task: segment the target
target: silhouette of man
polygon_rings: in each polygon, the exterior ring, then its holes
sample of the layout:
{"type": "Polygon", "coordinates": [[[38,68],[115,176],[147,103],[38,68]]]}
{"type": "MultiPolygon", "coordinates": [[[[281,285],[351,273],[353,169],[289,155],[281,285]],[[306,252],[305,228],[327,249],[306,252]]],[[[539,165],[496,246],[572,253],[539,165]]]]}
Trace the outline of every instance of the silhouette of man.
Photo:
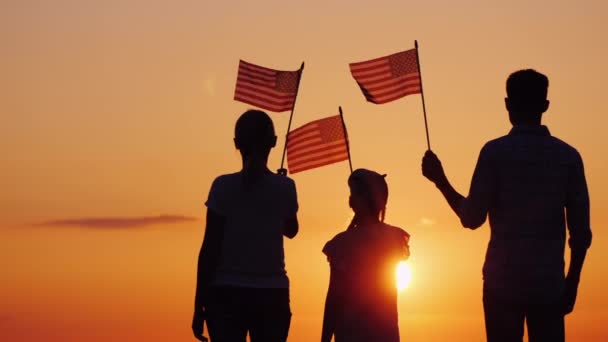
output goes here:
{"type": "Polygon", "coordinates": [[[501,341],[522,341],[525,321],[528,329],[529,341],[564,341],[564,315],[573,311],[583,263],[592,238],[589,220],[589,200],[582,159],[576,149],[551,135],[547,127],[541,124],[542,114],[550,107],[547,98],[548,78],[532,69],[515,71],[507,80],[505,102],[512,128],[509,134],[489,142],[482,148],[472,179],[469,195],[465,198],[454,189],[446,177],[441,162],[433,152],[427,151],[422,162],[422,174],[436,185],[466,228],[475,229],[481,226],[489,213],[491,236],[483,269],[483,299],[487,340],[491,342],[501,341]],[[564,275],[564,254],[567,222],[571,259],[567,276],[564,275]]]}

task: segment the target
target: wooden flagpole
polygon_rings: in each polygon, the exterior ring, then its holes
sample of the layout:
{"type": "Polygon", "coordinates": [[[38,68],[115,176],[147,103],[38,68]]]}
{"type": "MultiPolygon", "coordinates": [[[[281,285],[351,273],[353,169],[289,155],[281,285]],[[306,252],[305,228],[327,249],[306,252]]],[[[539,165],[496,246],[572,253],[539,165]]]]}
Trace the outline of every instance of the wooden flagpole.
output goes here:
{"type": "Polygon", "coordinates": [[[347,131],[343,117],[343,112],[341,106],[339,106],[339,112],[343,128],[344,133],[344,137],[346,145],[350,170],[351,174],[353,171],[352,162],[351,160],[350,147],[348,135],[347,131]]]}
{"type": "Polygon", "coordinates": [[[419,53],[417,40],[415,40],[416,57],[419,74],[419,78],[421,91],[421,94],[423,110],[424,119],[426,135],[427,142],[427,146],[428,150],[431,150],[430,143],[427,118],[426,111],[425,100],[422,82],[422,75],[421,71],[419,53]]]}
{"type": "Polygon", "coordinates": [[[292,107],[288,124],[287,131],[285,138],[284,150],[283,151],[280,169],[279,168],[278,173],[283,175],[287,175],[287,169],[284,168],[284,162],[286,154],[286,149],[288,142],[288,138],[289,134],[295,107],[296,102],[300,84],[301,78],[303,71],[304,67],[304,63],[303,61],[299,70],[297,84],[296,92],[294,97],[294,101],[292,107]]]}

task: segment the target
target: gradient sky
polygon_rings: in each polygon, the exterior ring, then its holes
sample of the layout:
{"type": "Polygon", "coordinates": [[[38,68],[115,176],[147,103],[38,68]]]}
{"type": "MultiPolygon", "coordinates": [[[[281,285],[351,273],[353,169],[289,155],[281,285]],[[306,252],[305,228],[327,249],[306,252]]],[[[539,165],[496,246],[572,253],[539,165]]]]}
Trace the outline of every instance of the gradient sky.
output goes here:
{"type": "MultiPolygon", "coordinates": [[[[484,341],[481,268],[489,233],[487,225],[474,232],[463,230],[438,191],[420,175],[420,162],[426,146],[419,94],[384,105],[367,104],[348,70],[348,64],[411,48],[418,39],[433,151],[439,155],[455,187],[466,194],[479,149],[488,140],[507,133],[510,127],[503,104],[505,79],[511,71],[532,67],[549,75],[551,107],[544,120],[554,134],[575,146],[584,158],[591,198],[594,239],[583,274],[575,313],[566,318],[568,341],[608,341],[608,296],[604,285],[608,282],[608,237],[603,233],[608,222],[608,144],[604,138],[608,109],[604,92],[608,71],[608,6],[605,1],[451,1],[258,1],[58,0],[54,1],[6,0],[0,3],[0,134],[0,340],[7,341],[189,341],[197,255],[203,235],[204,200],[214,176],[238,170],[241,161],[232,144],[234,121],[249,106],[232,100],[239,58],[276,69],[294,70],[306,61],[293,126],[336,113],[341,104],[350,134],[353,164],[387,173],[390,190],[387,222],[405,228],[411,235],[413,282],[399,297],[401,333],[404,341],[484,341]]],[[[301,234],[285,244],[291,286],[293,318],[289,341],[318,341],[329,267],[321,251],[324,242],[346,227],[351,215],[347,203],[348,164],[342,163],[294,175],[299,191],[301,234]]],[[[289,113],[272,113],[281,147],[289,113]]],[[[277,147],[270,156],[270,167],[278,169],[282,150],[277,147]]]]}

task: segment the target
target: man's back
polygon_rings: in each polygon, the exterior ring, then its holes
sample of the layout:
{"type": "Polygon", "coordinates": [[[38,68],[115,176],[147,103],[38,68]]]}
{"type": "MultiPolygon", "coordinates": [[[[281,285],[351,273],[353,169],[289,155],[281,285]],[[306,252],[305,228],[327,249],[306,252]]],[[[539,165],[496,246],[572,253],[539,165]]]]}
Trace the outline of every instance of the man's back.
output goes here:
{"type": "Polygon", "coordinates": [[[526,321],[530,341],[565,341],[564,315],[573,311],[586,252],[591,243],[591,231],[589,221],[589,199],[582,160],[578,152],[567,144],[551,136],[547,128],[541,125],[543,115],[549,107],[550,102],[547,98],[549,81],[546,76],[532,69],[524,69],[513,73],[507,78],[505,104],[513,128],[508,135],[487,143],[480,153],[468,196],[464,197],[451,185],[437,156],[430,150],[425,153],[422,165],[422,174],[435,184],[466,228],[477,229],[490,217],[491,236],[485,260],[483,299],[487,338],[488,342],[522,341],[526,321]],[[564,274],[564,257],[566,226],[569,232],[570,262],[567,275],[564,274]]]}
{"type": "MultiPolygon", "coordinates": [[[[564,209],[583,212],[588,208],[588,197],[582,162],[579,153],[566,143],[550,135],[549,130],[544,126],[517,126],[508,135],[489,142],[482,150],[469,196],[470,202],[486,201],[490,220],[491,236],[484,266],[484,278],[488,287],[502,288],[514,294],[548,294],[553,291],[563,291],[564,275],[564,255],[566,222],[564,209]]],[[[581,235],[586,235],[589,225],[579,221],[585,219],[573,217],[576,221],[570,228],[575,240],[586,239],[581,235]]]]}

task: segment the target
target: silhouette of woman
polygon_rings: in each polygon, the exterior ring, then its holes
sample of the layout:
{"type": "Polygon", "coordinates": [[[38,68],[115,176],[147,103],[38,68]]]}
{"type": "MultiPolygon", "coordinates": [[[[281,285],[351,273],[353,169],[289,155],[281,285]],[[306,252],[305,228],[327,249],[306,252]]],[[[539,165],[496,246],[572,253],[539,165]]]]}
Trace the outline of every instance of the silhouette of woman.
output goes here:
{"type": "Polygon", "coordinates": [[[194,315],[192,327],[195,336],[203,342],[203,323],[207,321],[209,334],[212,342],[244,342],[248,332],[252,341],[277,342],[286,341],[291,318],[289,299],[289,283],[284,264],[283,235],[292,238],[298,233],[297,211],[298,207],[295,183],[288,177],[272,173],[267,166],[269,152],[277,142],[272,121],[266,113],[256,110],[248,110],[236,122],[234,142],[242,157],[242,171],[217,177],[212,184],[207,201],[207,217],[205,234],[199,257],[194,315]]]}
{"type": "Polygon", "coordinates": [[[403,229],[383,223],[388,195],[388,188],[384,175],[364,169],[356,169],[347,180],[350,190],[349,206],[354,210],[354,216],[350,225],[345,231],[338,234],[326,244],[323,250],[330,264],[330,281],[326,301],[321,342],[330,342],[333,335],[336,342],[370,341],[399,342],[397,303],[397,291],[395,281],[395,273],[398,262],[409,257],[409,235],[403,229]]]}

